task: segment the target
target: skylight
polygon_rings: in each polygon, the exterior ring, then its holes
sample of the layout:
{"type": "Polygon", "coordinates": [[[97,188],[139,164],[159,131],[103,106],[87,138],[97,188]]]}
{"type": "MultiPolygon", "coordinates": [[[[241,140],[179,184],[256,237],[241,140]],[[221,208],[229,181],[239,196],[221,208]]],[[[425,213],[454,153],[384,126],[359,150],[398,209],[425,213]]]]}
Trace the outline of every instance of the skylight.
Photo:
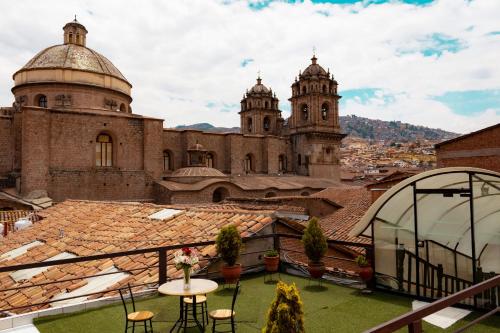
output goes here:
{"type": "Polygon", "coordinates": [[[42,242],[38,241],[34,241],[32,242],[24,245],[13,250],[7,252],[1,255],[0,256],[0,261],[5,260],[11,260],[22,255],[28,251],[29,249],[43,244],[42,242]]]}
{"type": "Polygon", "coordinates": [[[163,209],[153,214],[148,216],[149,219],[164,220],[168,218],[172,217],[185,211],[182,210],[170,209],[163,209]]]}
{"type": "MultiPolygon", "coordinates": [[[[24,280],[28,280],[35,276],[36,275],[48,270],[50,267],[46,266],[48,267],[40,267],[34,268],[15,271],[11,273],[10,274],[11,277],[17,282],[24,280]]],[[[78,257],[75,255],[67,252],[63,252],[56,255],[45,260],[44,261],[48,261],[66,259],[78,257]]]]}
{"type": "MultiPolygon", "coordinates": [[[[127,277],[129,274],[122,272],[114,266],[112,266],[100,272],[100,274],[113,273],[117,274],[113,274],[85,279],[86,285],[70,292],[65,292],[55,295],[52,300],[56,300],[88,294],[103,291],[112,286],[123,279],[127,277]]],[[[80,303],[87,300],[88,296],[79,297],[60,301],[52,303],[52,307],[61,306],[71,304],[80,303]]]]}

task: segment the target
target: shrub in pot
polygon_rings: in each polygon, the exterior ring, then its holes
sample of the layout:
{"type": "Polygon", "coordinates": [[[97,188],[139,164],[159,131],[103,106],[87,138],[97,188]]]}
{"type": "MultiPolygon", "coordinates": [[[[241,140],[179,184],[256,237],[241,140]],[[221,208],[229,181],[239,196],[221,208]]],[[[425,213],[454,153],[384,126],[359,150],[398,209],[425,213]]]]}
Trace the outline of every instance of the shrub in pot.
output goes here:
{"type": "Polygon", "coordinates": [[[221,229],[216,239],[216,248],[219,255],[226,264],[222,268],[222,274],[227,284],[228,283],[235,283],[239,280],[241,273],[241,264],[237,264],[236,261],[239,256],[242,242],[240,234],[236,227],[232,225],[221,228],[221,229]]]}
{"type": "Polygon", "coordinates": [[[274,249],[272,249],[265,252],[264,258],[265,268],[267,272],[277,272],[279,267],[279,252],[274,249]]]}
{"type": "Polygon", "coordinates": [[[277,332],[296,333],[305,333],[303,315],[304,317],[303,307],[297,287],[293,284],[288,285],[282,282],[278,282],[276,290],[276,297],[272,303],[269,310],[266,325],[262,330],[262,333],[273,333],[277,332]]]}
{"type": "Polygon", "coordinates": [[[364,255],[359,255],[355,260],[355,261],[360,268],[359,275],[362,280],[366,283],[370,281],[373,277],[373,270],[369,262],[364,255]]]}
{"type": "Polygon", "coordinates": [[[309,221],[302,238],[302,242],[304,246],[305,253],[309,259],[308,268],[311,277],[316,278],[321,278],[325,271],[325,265],[321,260],[325,254],[328,247],[326,239],[321,229],[317,218],[313,218],[309,221]]]}

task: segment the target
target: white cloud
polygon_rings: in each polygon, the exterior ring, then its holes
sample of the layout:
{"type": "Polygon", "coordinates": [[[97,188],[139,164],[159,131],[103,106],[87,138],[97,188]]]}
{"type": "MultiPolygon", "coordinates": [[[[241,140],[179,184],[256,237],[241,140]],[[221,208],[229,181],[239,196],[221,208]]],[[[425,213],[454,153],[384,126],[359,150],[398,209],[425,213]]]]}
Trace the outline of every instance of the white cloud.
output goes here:
{"type": "Polygon", "coordinates": [[[294,5],[278,2],[261,11],[250,10],[246,2],[190,1],[76,1],[46,1],[24,0],[13,5],[6,2],[0,3],[2,14],[0,28],[0,105],[12,104],[11,76],[42,48],[62,42],[62,26],[76,14],[89,31],[88,46],[107,56],[123,73],[133,85],[133,108],[135,113],[164,118],[166,126],[206,121],[221,126],[239,126],[238,108],[231,112],[219,112],[207,107],[207,103],[238,105],[244,91],[254,84],[257,71],[262,70],[263,83],[272,86],[285,109],[294,77],[309,64],[313,46],[316,46],[320,64],[331,69],[339,83],[341,90],[371,87],[398,93],[394,103],[363,104],[348,102],[341,113],[422,124],[462,132],[474,130],[500,121],[497,111],[489,110],[470,118],[455,114],[443,104],[428,98],[452,90],[500,89],[500,67],[496,64],[500,51],[500,36],[485,36],[488,32],[498,30],[499,1],[494,0],[472,1],[442,0],[432,5],[421,7],[396,3],[364,7],[361,3],[351,6],[304,3],[294,5]],[[398,50],[418,47],[417,41],[437,32],[465,42],[468,48],[456,53],[444,52],[441,57],[425,57],[419,52],[398,56],[398,50]],[[243,59],[254,59],[244,67],[240,67],[243,59]]]}

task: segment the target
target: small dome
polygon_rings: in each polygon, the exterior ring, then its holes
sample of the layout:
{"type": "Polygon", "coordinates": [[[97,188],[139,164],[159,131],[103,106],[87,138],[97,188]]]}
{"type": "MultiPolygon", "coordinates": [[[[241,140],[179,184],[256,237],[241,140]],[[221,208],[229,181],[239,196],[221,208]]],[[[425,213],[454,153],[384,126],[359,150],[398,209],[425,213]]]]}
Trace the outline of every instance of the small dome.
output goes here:
{"type": "Polygon", "coordinates": [[[312,59],[312,64],[307,67],[302,74],[303,78],[305,76],[327,76],[328,78],[328,73],[318,64],[317,63],[317,59],[314,55],[312,59]]]}
{"type": "Polygon", "coordinates": [[[181,177],[226,177],[226,175],[217,169],[213,168],[205,167],[188,167],[184,168],[178,169],[171,174],[170,178],[181,177]]]}
{"type": "Polygon", "coordinates": [[[257,84],[256,84],[249,90],[249,94],[255,93],[262,94],[268,94],[270,93],[270,89],[269,89],[264,85],[261,83],[262,79],[261,80],[260,75],[257,79],[257,84]]]}
{"type": "Polygon", "coordinates": [[[197,143],[189,148],[188,151],[206,151],[206,148],[205,150],[204,146],[197,142],[197,143]]]}
{"type": "Polygon", "coordinates": [[[37,69],[57,69],[57,68],[78,70],[92,72],[112,76],[122,80],[128,83],[126,79],[122,74],[106,57],[91,49],[81,45],[67,44],[51,46],[41,51],[22,68],[13,75],[15,75],[19,72],[37,69]]]}

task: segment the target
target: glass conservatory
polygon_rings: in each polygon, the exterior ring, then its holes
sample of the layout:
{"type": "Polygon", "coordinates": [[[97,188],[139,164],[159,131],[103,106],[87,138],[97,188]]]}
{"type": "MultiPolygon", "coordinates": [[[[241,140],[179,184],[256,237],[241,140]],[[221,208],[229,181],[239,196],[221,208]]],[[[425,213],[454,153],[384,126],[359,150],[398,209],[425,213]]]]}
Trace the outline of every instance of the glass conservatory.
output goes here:
{"type": "Polygon", "coordinates": [[[444,168],[421,173],[405,180],[393,187],[381,196],[370,208],[352,232],[352,235],[363,235],[373,239],[374,249],[374,265],[377,287],[388,288],[413,295],[432,298],[441,297],[465,288],[500,273],[500,174],[492,171],[473,168],[444,168]]]}

